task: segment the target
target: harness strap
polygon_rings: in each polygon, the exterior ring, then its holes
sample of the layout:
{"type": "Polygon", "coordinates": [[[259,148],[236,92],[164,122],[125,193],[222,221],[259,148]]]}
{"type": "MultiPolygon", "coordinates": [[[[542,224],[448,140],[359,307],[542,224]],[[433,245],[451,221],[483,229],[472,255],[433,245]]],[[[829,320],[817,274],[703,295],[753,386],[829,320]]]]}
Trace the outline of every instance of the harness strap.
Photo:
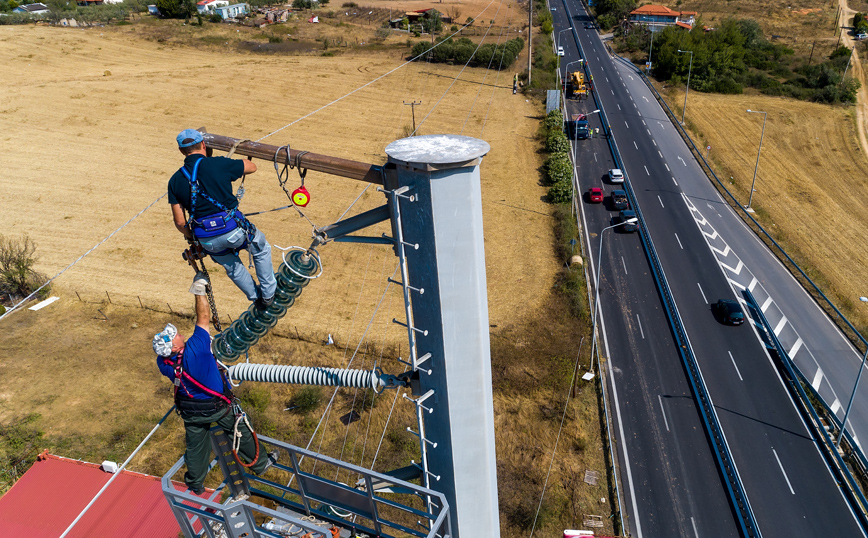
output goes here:
{"type": "Polygon", "coordinates": [[[188,180],[191,187],[191,205],[189,218],[186,225],[192,230],[191,224],[200,224],[192,217],[195,213],[197,198],[199,194],[207,201],[219,209],[224,212],[238,224],[246,233],[249,241],[252,241],[256,230],[255,226],[247,220],[241,212],[237,211],[237,208],[229,209],[224,205],[214,199],[203,189],[200,192],[200,186],[197,179],[198,169],[203,159],[201,158],[195,162],[193,169],[192,174],[188,171],[186,165],[179,169],[188,180]]]}
{"type": "MultiPolygon", "coordinates": [[[[182,363],[183,361],[183,352],[179,352],[176,356],[178,361],[173,362],[168,358],[163,360],[165,364],[173,366],[175,374],[174,386],[175,385],[174,393],[176,404],[179,390],[182,385],[181,380],[182,378],[189,381],[202,391],[225,402],[231,407],[233,401],[225,395],[212,390],[205,386],[199,382],[183,369],[182,363]]],[[[221,379],[224,389],[232,396],[231,390],[227,390],[225,376],[221,375],[221,379]]],[[[192,395],[187,387],[182,387],[188,396],[192,398],[192,395]]]]}

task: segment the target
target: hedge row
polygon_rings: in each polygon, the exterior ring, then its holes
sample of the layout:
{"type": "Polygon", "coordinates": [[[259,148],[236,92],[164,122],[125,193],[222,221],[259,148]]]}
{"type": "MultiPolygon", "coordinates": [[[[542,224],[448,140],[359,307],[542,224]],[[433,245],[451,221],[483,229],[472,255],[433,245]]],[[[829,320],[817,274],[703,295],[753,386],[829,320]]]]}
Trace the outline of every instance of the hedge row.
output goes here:
{"type": "Polygon", "coordinates": [[[492,67],[500,70],[508,68],[512,65],[524,46],[523,38],[515,38],[501,45],[487,44],[479,46],[468,38],[464,37],[454,41],[451,37],[442,41],[432,48],[430,44],[425,42],[419,42],[412,48],[411,57],[433,62],[467,64],[471,66],[492,67]]]}

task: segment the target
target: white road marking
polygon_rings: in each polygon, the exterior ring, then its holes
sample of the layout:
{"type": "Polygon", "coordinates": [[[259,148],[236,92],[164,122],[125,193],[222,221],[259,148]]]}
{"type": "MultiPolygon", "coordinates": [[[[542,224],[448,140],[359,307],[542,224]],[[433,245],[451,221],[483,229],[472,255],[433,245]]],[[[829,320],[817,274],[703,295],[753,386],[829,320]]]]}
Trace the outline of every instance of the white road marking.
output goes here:
{"type": "Polygon", "coordinates": [[[608,78],[609,77],[603,77],[606,78],[607,83],[610,82],[608,78]]]}
{"type": "Polygon", "coordinates": [[[795,493],[793,489],[786,473],[776,452],[774,449],[772,449],[773,453],[778,464],[784,477],[791,492],[791,494],[795,495],[795,493]]]}
{"type": "Polygon", "coordinates": [[[660,196],[661,195],[658,195],[658,199],[661,205],[661,207],[665,208],[665,205],[664,205],[660,196]]]}
{"type": "Polygon", "coordinates": [[[651,133],[650,130],[646,128],[646,131],[650,137],[651,133]]]}
{"type": "Polygon", "coordinates": [[[657,140],[652,139],[652,141],[655,147],[657,146],[656,141],[657,140]]]}
{"type": "MultiPolygon", "coordinates": [[[[819,390],[823,377],[823,373],[822,369],[818,369],[811,384],[812,386],[815,390],[819,390]]],[[[801,342],[801,339],[799,339],[799,342],[801,342]]]]}
{"type": "Polygon", "coordinates": [[[686,168],[686,165],[687,167],[686,163],[681,156],[678,156],[678,158],[686,168]]]}
{"type": "Polygon", "coordinates": [[[660,405],[662,416],[663,414],[664,421],[667,431],[671,431],[668,425],[668,422],[662,400],[662,398],[658,393],[658,400],[660,405]]]}
{"type": "Polygon", "coordinates": [[[643,96],[643,100],[644,98],[647,103],[648,101],[648,100],[646,96],[643,96]]]}
{"type": "Polygon", "coordinates": [[[638,326],[639,324],[640,332],[642,339],[645,339],[644,333],[640,319],[638,315],[639,314],[636,315],[638,326]]]}
{"type": "Polygon", "coordinates": [[[646,125],[646,124],[645,120],[642,120],[642,124],[645,125],[646,125]]]}
{"type": "Polygon", "coordinates": [[[638,147],[636,142],[635,141],[634,139],[634,146],[638,151],[638,147]]]}
{"type": "Polygon", "coordinates": [[[832,405],[830,407],[831,413],[836,414],[838,410],[842,407],[840,401],[836,398],[832,405]]]}
{"type": "Polygon", "coordinates": [[[625,275],[627,275],[627,269],[625,261],[623,256],[620,258],[622,259],[622,263],[624,270],[625,275]]]}
{"type": "Polygon", "coordinates": [[[627,127],[628,130],[629,128],[629,126],[626,121],[624,122],[626,127],[627,127]]]}
{"type": "MultiPolygon", "coordinates": [[[[678,185],[676,180],[674,176],[673,175],[672,179],[676,186],[678,185]]],[[[668,171],[668,167],[667,165],[667,169],[668,171]]]]}
{"type": "Polygon", "coordinates": [[[749,289],[752,293],[754,289],[754,288],[758,283],[758,279],[757,281],[756,277],[753,277],[751,282],[748,287],[748,291],[749,289]]]}
{"type": "Polygon", "coordinates": [[[619,110],[621,110],[621,108],[619,104],[616,104],[619,110]]]}
{"type": "Polygon", "coordinates": [[[674,234],[679,245],[682,250],[684,249],[684,248],[676,232],[675,234],[674,234]]]}
{"type": "Polygon", "coordinates": [[[738,282],[732,279],[728,279],[731,284],[732,285],[738,288],[743,291],[745,290],[745,286],[744,286],[738,282]]]}
{"type": "Polygon", "coordinates": [[[693,517],[691,517],[691,521],[693,528],[695,537],[698,538],[699,538],[699,534],[695,524],[695,522],[693,517]]]}
{"type": "Polygon", "coordinates": [[[658,155],[662,158],[663,158],[662,153],[662,151],[661,153],[659,149],[658,151],[658,155]]]}
{"type": "Polygon", "coordinates": [[[782,331],[788,320],[787,319],[785,315],[779,322],[777,326],[776,326],[774,330],[774,334],[778,337],[781,331],[782,331]]]}
{"type": "Polygon", "coordinates": [[[697,285],[705,303],[705,304],[709,304],[708,303],[706,296],[705,296],[700,284],[698,282],[697,285]]]}
{"type": "Polygon", "coordinates": [[[633,100],[632,95],[629,96],[631,101],[633,100]]]}
{"type": "Polygon", "coordinates": [[[650,177],[650,172],[648,171],[647,166],[643,165],[643,167],[645,170],[646,171],[646,175],[649,175],[650,177]]]}
{"type": "Polygon", "coordinates": [[[613,96],[615,95],[613,90],[610,89],[611,92],[613,96]]]}
{"type": "Polygon", "coordinates": [[[735,369],[740,380],[743,381],[743,379],[742,375],[741,375],[736,363],[734,360],[732,353],[728,351],[729,356],[735,369]]]}
{"type": "Polygon", "coordinates": [[[800,349],[803,345],[803,340],[799,337],[790,350],[789,349],[788,355],[789,355],[791,359],[800,349]]]}
{"type": "Polygon", "coordinates": [[[762,312],[765,313],[767,309],[773,302],[772,298],[769,296],[761,307],[762,312]]]}
{"type": "Polygon", "coordinates": [[[671,171],[668,166],[668,164],[664,163],[665,168],[666,166],[667,171],[671,171]]]}
{"type": "Polygon", "coordinates": [[[597,153],[592,154],[594,155],[595,162],[598,162],[597,155],[597,153]]]}

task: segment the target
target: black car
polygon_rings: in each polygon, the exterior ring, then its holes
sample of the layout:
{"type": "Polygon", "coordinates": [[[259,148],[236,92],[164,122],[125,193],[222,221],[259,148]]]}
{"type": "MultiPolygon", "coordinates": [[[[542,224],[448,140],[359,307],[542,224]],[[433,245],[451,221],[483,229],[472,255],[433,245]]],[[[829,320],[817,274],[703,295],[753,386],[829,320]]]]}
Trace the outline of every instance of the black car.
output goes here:
{"type": "Polygon", "coordinates": [[[714,314],[718,316],[722,323],[730,325],[741,325],[745,319],[743,311],[738,301],[722,299],[717,301],[712,307],[714,314]]]}
{"type": "Polygon", "coordinates": [[[619,212],[618,223],[623,223],[632,220],[633,222],[627,223],[620,226],[620,231],[627,233],[636,232],[638,229],[637,221],[637,217],[635,211],[631,210],[623,210],[619,212]]]}
{"type": "Polygon", "coordinates": [[[611,194],[611,200],[613,209],[618,210],[622,210],[629,209],[629,204],[626,191],[622,190],[613,190],[611,194]]]}

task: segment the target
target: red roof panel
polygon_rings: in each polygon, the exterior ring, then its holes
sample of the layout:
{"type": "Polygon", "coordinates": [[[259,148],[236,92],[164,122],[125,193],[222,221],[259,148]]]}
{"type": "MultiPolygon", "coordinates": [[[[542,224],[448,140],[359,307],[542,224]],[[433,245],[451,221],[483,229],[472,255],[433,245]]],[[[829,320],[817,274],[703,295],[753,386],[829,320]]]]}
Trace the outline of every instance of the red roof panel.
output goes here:
{"type": "MultiPolygon", "coordinates": [[[[113,475],[100,470],[98,465],[46,454],[37,461],[0,500],[0,536],[38,538],[55,538],[63,532],[113,475]]],[[[71,531],[69,538],[104,537],[152,538],[177,538],[180,529],[162,492],[159,478],[127,471],[123,471],[71,531]]]]}

